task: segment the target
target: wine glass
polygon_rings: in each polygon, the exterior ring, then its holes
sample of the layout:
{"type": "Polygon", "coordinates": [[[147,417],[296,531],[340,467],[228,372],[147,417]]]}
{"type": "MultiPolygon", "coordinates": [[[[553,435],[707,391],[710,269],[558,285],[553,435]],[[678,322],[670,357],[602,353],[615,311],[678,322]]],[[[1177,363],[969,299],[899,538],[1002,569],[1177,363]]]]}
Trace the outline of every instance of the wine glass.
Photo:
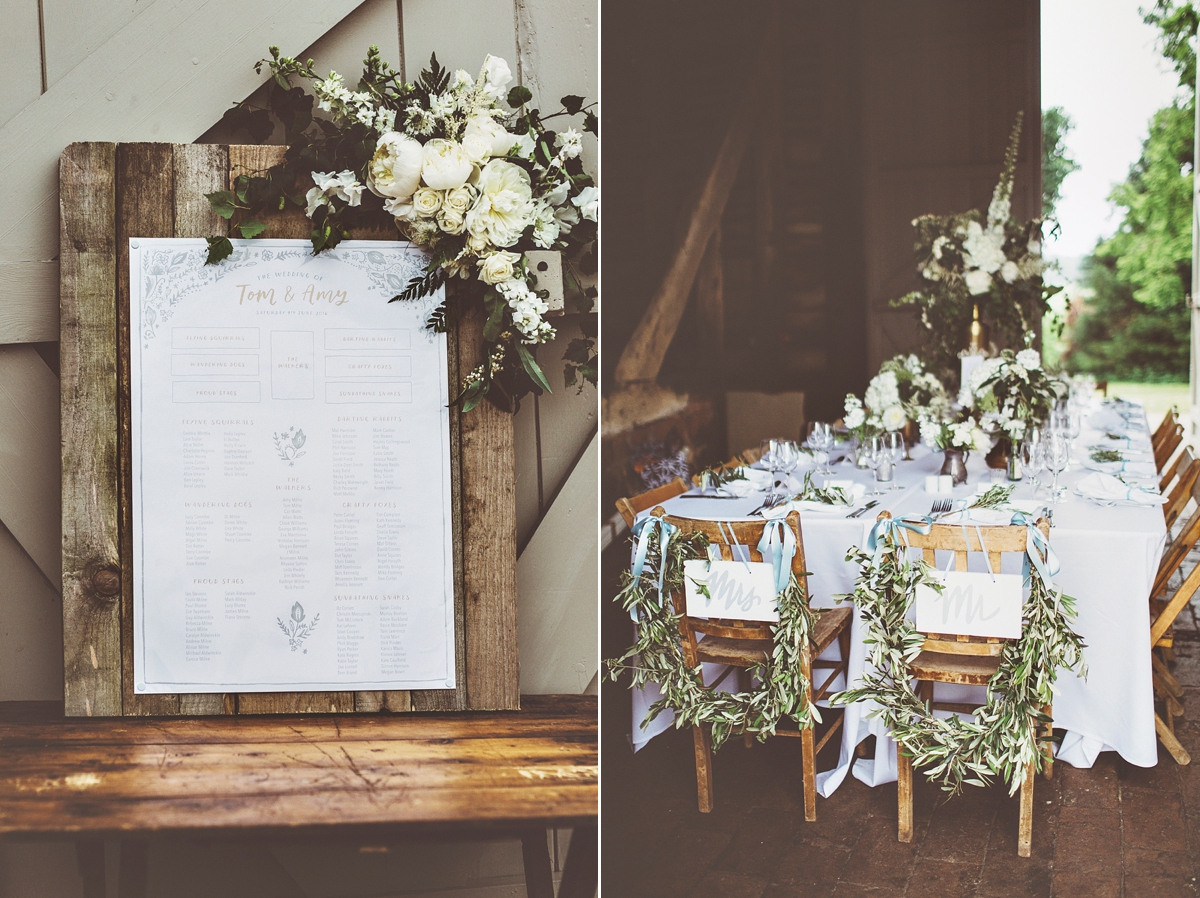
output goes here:
{"type": "Polygon", "coordinates": [[[778,479],[780,462],[778,448],[779,440],[772,438],[760,440],[760,450],[759,463],[771,473],[771,480],[766,497],[766,504],[772,504],[776,497],[776,483],[778,479]]]}
{"type": "Polygon", "coordinates": [[[868,468],[873,471],[874,488],[869,494],[873,496],[882,495],[884,491],[880,489],[881,479],[881,469],[886,469],[889,479],[891,478],[892,464],[890,450],[882,436],[875,436],[866,441],[859,451],[868,468]]]}
{"type": "Polygon", "coordinates": [[[814,459],[819,465],[817,473],[828,476],[834,474],[829,463],[830,455],[835,444],[831,425],[825,422],[815,421],[807,424],[807,441],[814,454],[814,459]]]}
{"type": "MultiPolygon", "coordinates": [[[[885,438],[893,466],[893,472],[898,471],[898,465],[906,456],[907,448],[902,434],[898,432],[895,431],[887,433],[885,438]]],[[[897,490],[901,488],[894,472],[891,488],[893,490],[897,490]]]]}
{"type": "Polygon", "coordinates": [[[1071,448],[1069,433],[1062,431],[1054,431],[1045,443],[1045,460],[1048,468],[1053,474],[1053,480],[1050,499],[1053,504],[1060,504],[1066,500],[1059,488],[1059,475],[1069,467],[1071,448]]]}
{"type": "Polygon", "coordinates": [[[1043,431],[1038,428],[1031,428],[1027,437],[1020,445],[1020,456],[1022,464],[1029,477],[1035,499],[1040,489],[1040,475],[1045,466],[1045,444],[1043,431]]]}

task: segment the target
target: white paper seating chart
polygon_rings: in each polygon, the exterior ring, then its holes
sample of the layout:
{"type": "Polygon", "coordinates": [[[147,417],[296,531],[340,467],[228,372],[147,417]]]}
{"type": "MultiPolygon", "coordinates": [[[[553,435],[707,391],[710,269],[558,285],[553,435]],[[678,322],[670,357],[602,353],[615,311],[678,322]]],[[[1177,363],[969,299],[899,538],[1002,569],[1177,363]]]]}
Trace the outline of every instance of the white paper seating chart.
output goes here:
{"type": "Polygon", "coordinates": [[[206,266],[203,239],[130,239],[135,690],[146,693],[444,688],[454,687],[453,568],[446,338],[423,327],[440,294],[417,301],[388,303],[427,262],[407,243],[349,241],[314,258],[308,240],[236,241],[233,255],[218,266],[206,266]]]}

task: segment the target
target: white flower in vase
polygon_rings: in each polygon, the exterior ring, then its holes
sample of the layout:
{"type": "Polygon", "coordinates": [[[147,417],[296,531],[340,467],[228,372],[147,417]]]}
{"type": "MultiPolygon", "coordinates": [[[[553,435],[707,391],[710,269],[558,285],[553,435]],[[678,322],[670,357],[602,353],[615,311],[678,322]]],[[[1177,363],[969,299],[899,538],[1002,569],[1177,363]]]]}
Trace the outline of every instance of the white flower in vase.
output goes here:
{"type": "Polygon", "coordinates": [[[965,271],[964,280],[970,294],[974,296],[986,294],[991,288],[992,279],[990,274],[978,268],[965,271]]]}
{"type": "Polygon", "coordinates": [[[897,431],[903,428],[907,422],[907,417],[902,406],[898,404],[889,407],[884,410],[881,416],[881,422],[885,431],[897,431]]]}
{"type": "Polygon", "coordinates": [[[865,411],[862,403],[857,397],[852,394],[847,394],[844,405],[844,411],[843,422],[847,428],[854,430],[863,426],[866,420],[865,411]]]}

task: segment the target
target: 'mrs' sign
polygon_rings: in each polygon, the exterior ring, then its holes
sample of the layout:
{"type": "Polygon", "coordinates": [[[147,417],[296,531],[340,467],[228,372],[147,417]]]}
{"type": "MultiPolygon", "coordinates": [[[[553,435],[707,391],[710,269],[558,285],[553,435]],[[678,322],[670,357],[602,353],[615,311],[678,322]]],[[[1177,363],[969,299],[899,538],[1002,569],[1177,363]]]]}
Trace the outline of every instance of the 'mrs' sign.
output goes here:
{"type": "Polygon", "coordinates": [[[684,574],[687,614],[692,617],[763,621],[778,621],[778,613],[772,564],[758,562],[689,560],[684,563],[684,574]]]}

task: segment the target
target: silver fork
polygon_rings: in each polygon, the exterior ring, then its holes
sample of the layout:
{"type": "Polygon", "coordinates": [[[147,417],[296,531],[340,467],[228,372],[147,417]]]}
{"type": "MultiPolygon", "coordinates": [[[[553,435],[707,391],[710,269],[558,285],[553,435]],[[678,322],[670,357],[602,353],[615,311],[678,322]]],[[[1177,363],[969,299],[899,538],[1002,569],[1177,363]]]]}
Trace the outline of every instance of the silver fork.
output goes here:
{"type": "Polygon", "coordinates": [[[953,504],[951,499],[945,499],[933,501],[929,514],[930,517],[942,514],[951,510],[953,504]]]}

